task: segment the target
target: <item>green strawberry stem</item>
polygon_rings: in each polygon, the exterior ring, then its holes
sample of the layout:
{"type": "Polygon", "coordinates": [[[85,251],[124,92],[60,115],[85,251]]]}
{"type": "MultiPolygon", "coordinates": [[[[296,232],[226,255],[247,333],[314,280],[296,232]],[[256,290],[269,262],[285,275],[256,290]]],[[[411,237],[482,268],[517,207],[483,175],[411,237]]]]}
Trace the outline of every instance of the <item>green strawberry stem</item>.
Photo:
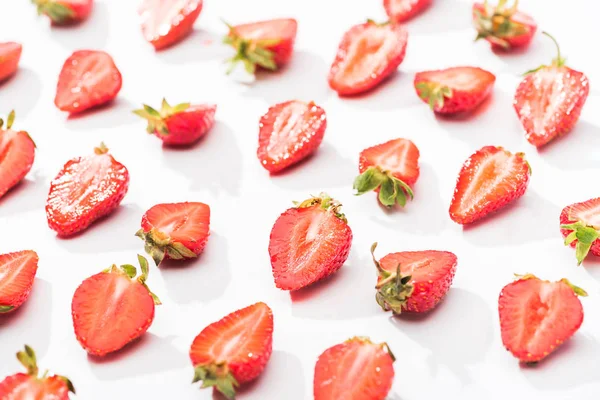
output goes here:
{"type": "Polygon", "coordinates": [[[158,133],[162,135],[168,135],[169,131],[165,120],[172,116],[182,112],[189,108],[192,104],[188,103],[181,103],[175,106],[172,106],[163,98],[160,111],[157,110],[148,105],[144,104],[142,109],[133,110],[133,113],[147,120],[148,122],[146,130],[151,134],[158,133]]]}
{"type": "Polygon", "coordinates": [[[142,228],[136,232],[135,236],[141,238],[145,243],[144,248],[147,254],[151,256],[157,266],[164,260],[165,255],[168,255],[172,259],[179,260],[187,258],[194,258],[198,256],[190,249],[189,249],[179,242],[173,242],[169,236],[155,229],[145,232],[142,228]]]}
{"type": "Polygon", "coordinates": [[[310,198],[301,202],[292,202],[298,208],[308,208],[316,205],[320,205],[323,210],[333,212],[335,216],[347,223],[347,220],[345,216],[341,211],[342,204],[338,201],[332,198],[326,193],[322,192],[317,196],[313,196],[310,198]]]}
{"type": "Polygon", "coordinates": [[[578,240],[575,246],[576,252],[576,256],[579,266],[586,257],[592,245],[600,236],[600,232],[595,229],[594,227],[585,225],[582,221],[575,222],[577,223],[561,225],[561,229],[569,230],[571,231],[564,241],[565,245],[570,245],[573,241],[578,240]]]}
{"type": "Polygon", "coordinates": [[[444,104],[446,98],[450,99],[453,95],[452,89],[450,87],[433,82],[420,82],[416,84],[416,88],[418,89],[420,98],[428,102],[428,103],[432,111],[443,108],[444,104]]]}
{"type": "Polygon", "coordinates": [[[76,15],[74,10],[69,7],[54,0],[32,0],[32,3],[36,5],[38,14],[39,15],[45,14],[55,23],[59,24],[66,23],[73,19],[76,15]]]}
{"type": "MultiPolygon", "coordinates": [[[[30,346],[26,345],[24,347],[24,351],[17,352],[16,356],[19,361],[27,370],[27,374],[37,379],[45,379],[47,376],[49,371],[46,370],[41,377],[38,376],[39,370],[37,364],[37,359],[34,350],[30,346]]],[[[70,392],[75,393],[75,389],[73,383],[66,377],[57,375],[58,378],[64,381],[68,388],[70,392]]]]}
{"type": "MultiPolygon", "coordinates": [[[[566,58],[562,57],[559,45],[556,39],[546,31],[541,32],[551,39],[554,43],[556,47],[557,51],[557,55],[552,61],[551,66],[558,68],[562,67],[566,65],[566,58]]],[[[527,71],[522,75],[527,75],[548,67],[547,65],[541,65],[534,69],[527,71]]]]}
{"type": "Polygon", "coordinates": [[[410,284],[412,276],[402,276],[401,271],[401,266],[399,263],[395,272],[390,272],[382,268],[379,262],[375,257],[374,252],[378,243],[374,243],[371,248],[371,253],[373,261],[377,269],[380,280],[378,282],[375,288],[378,289],[376,296],[376,301],[385,312],[391,310],[396,315],[401,314],[403,307],[414,291],[414,286],[410,284]]]}
{"type": "Polygon", "coordinates": [[[510,44],[505,38],[515,37],[526,33],[528,29],[522,24],[514,21],[510,18],[517,12],[518,6],[518,0],[516,0],[510,8],[506,6],[508,0],[500,0],[495,8],[491,8],[487,0],[483,3],[485,15],[478,10],[474,10],[476,28],[478,32],[475,41],[486,38],[495,44],[505,49],[510,49],[510,44]]]}
{"type": "Polygon", "coordinates": [[[274,71],[278,69],[274,59],[275,54],[267,48],[276,45],[280,42],[280,39],[265,39],[257,40],[245,39],[236,33],[235,27],[223,21],[229,29],[229,34],[223,38],[223,43],[231,46],[236,50],[236,54],[225,62],[230,64],[226,72],[229,74],[233,71],[238,63],[243,63],[245,70],[251,75],[255,74],[257,66],[274,71]]]}
{"type": "MultiPolygon", "coordinates": [[[[571,283],[568,279],[564,278],[559,281],[566,284],[573,290],[573,292],[577,295],[583,297],[587,297],[588,295],[586,291],[580,287],[577,286],[571,283]]],[[[517,280],[539,279],[538,277],[530,273],[524,274],[525,275],[516,274],[515,272],[514,276],[518,279],[517,280]]]]}
{"type": "Polygon", "coordinates": [[[136,279],[136,275],[137,277],[137,281],[145,287],[148,291],[153,300],[155,305],[160,305],[162,304],[160,300],[149,288],[146,283],[147,278],[148,280],[149,268],[148,263],[146,259],[142,256],[138,254],[138,263],[140,264],[141,274],[142,275],[137,276],[137,269],[136,267],[130,264],[125,264],[118,267],[114,264],[110,267],[102,271],[105,273],[111,273],[122,274],[126,276],[131,280],[136,279]]]}
{"type": "Polygon", "coordinates": [[[235,399],[236,389],[239,385],[237,381],[233,376],[229,370],[226,363],[222,362],[223,363],[214,363],[207,365],[199,365],[194,367],[194,375],[192,383],[202,381],[201,388],[213,387],[228,399],[235,399]]]}
{"type": "Polygon", "coordinates": [[[393,176],[390,172],[384,171],[377,167],[370,167],[354,180],[353,188],[358,192],[354,195],[361,195],[379,188],[380,189],[378,197],[380,202],[385,206],[392,207],[397,203],[404,208],[408,195],[412,200],[414,195],[411,188],[401,180],[393,176]]]}

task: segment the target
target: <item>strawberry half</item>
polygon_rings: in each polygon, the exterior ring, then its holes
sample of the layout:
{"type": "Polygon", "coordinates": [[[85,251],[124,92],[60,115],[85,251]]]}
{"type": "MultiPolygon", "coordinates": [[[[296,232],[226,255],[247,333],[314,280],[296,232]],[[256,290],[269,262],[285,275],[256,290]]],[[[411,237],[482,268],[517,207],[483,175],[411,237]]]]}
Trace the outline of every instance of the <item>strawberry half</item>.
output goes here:
{"type": "Polygon", "coordinates": [[[102,143],[100,147],[96,148],[93,155],[71,159],[64,166],[51,183],[46,206],[46,211],[49,227],[55,231],[61,236],[68,236],[83,230],[90,226],[94,221],[113,212],[119,205],[127,192],[129,183],[129,174],[127,168],[112,157],[108,152],[108,148],[102,143]]]}
{"type": "Polygon", "coordinates": [[[518,11],[518,0],[515,0],[511,7],[507,6],[508,0],[499,0],[495,8],[489,5],[488,0],[483,3],[474,3],[472,9],[473,24],[477,32],[477,36],[475,40],[484,39],[488,41],[492,46],[492,48],[507,50],[528,45],[531,41],[537,29],[537,25],[533,18],[526,14],[518,11]]]}
{"type": "Polygon", "coordinates": [[[139,12],[141,19],[142,32],[146,40],[152,44],[156,50],[159,50],[172,45],[180,41],[190,34],[193,28],[194,23],[202,10],[203,0],[144,0],[139,12]]]}
{"type": "Polygon", "coordinates": [[[568,206],[563,209],[560,216],[561,232],[565,240],[565,245],[569,245],[576,249],[576,256],[579,266],[583,261],[589,252],[600,257],[600,198],[594,198],[584,202],[576,203],[568,206]]]}
{"type": "Polygon", "coordinates": [[[414,84],[415,89],[420,98],[429,105],[431,109],[437,113],[446,114],[451,114],[472,111],[484,101],[491,93],[496,79],[495,75],[485,70],[475,67],[454,67],[449,69],[420,72],[415,75],[414,84]]]}
{"type": "Polygon", "coordinates": [[[498,306],[502,341],[505,347],[517,358],[523,362],[531,363],[540,361],[555,350],[578,330],[583,321],[583,308],[578,296],[587,296],[586,292],[582,289],[573,285],[566,279],[555,282],[544,281],[530,274],[522,276],[517,275],[517,280],[505,286],[500,293],[498,306]]]}
{"type": "Polygon", "coordinates": [[[233,399],[237,388],[241,385],[255,379],[261,374],[270,358],[272,352],[273,316],[271,309],[264,303],[260,302],[229,314],[220,320],[209,325],[200,332],[193,342],[190,349],[190,358],[195,370],[193,382],[203,381],[201,388],[213,387],[229,399],[233,399]]]}
{"type": "Polygon", "coordinates": [[[34,161],[35,155],[35,144],[27,132],[23,131],[16,131],[11,129],[15,118],[15,114],[12,110],[8,115],[6,129],[2,129],[5,122],[0,117],[0,198],[21,181],[30,171],[34,161]]]}
{"type": "Polygon", "coordinates": [[[208,205],[198,202],[185,202],[182,203],[158,204],[150,208],[142,217],[141,228],[135,235],[145,241],[145,251],[150,254],[158,267],[164,258],[177,260],[197,257],[203,250],[209,237],[210,209],[208,205]]]}
{"type": "Polygon", "coordinates": [[[460,224],[468,224],[480,219],[504,207],[524,194],[529,182],[531,171],[529,164],[525,159],[523,153],[512,154],[501,147],[491,146],[485,146],[466,160],[459,174],[449,211],[452,220],[460,224]]]}
{"type": "Polygon", "coordinates": [[[269,251],[275,284],[279,288],[283,290],[297,290],[325,278],[340,269],[348,257],[352,240],[352,232],[345,217],[341,212],[341,204],[322,192],[319,197],[314,197],[297,204],[297,206],[289,209],[279,216],[274,225],[270,234],[269,251]]]}
{"type": "Polygon", "coordinates": [[[355,337],[325,350],[319,357],[315,366],[313,390],[315,400],[331,400],[335,399],[358,400],[384,400],[392,387],[394,375],[393,362],[396,360],[387,343],[375,344],[365,337],[355,337]]]}
{"type": "Polygon", "coordinates": [[[110,102],[116,97],[122,86],[122,77],[110,55],[102,51],[82,50],[75,52],[66,60],[60,73],[54,103],[58,109],[71,113],[76,113],[110,102]]]}
{"type": "Polygon", "coordinates": [[[12,42],[7,42],[3,43],[0,43],[0,82],[4,81],[16,73],[20,59],[22,51],[22,45],[18,43],[12,42]]]}
{"type": "Polygon", "coordinates": [[[228,61],[230,65],[228,73],[232,72],[238,62],[242,62],[246,71],[251,74],[255,73],[257,67],[268,70],[275,71],[290,61],[293,51],[297,30],[297,23],[295,19],[275,19],[232,26],[228,24],[229,32],[223,42],[233,47],[237,53],[228,61]]]}
{"type": "Polygon", "coordinates": [[[261,117],[259,125],[259,143],[257,155],[261,165],[271,173],[276,173],[306,158],[315,152],[321,143],[324,135],[327,124],[325,111],[313,102],[307,103],[297,100],[293,100],[275,105],[269,108],[266,114],[261,117]]]}
{"type": "Polygon", "coordinates": [[[386,12],[391,21],[397,23],[403,22],[413,18],[424,10],[431,4],[432,0],[384,0],[383,3],[386,12]]]}
{"type": "Polygon", "coordinates": [[[539,147],[571,131],[577,122],[589,92],[589,81],[585,74],[565,66],[566,59],[561,57],[560,49],[555,39],[547,33],[542,32],[553,40],[557,47],[558,55],[549,66],[542,65],[536,69],[529,71],[524,79],[519,85],[515,94],[513,105],[526,134],[527,140],[535,146],[539,147]]]}
{"type": "Polygon", "coordinates": [[[403,207],[406,203],[407,196],[413,199],[413,192],[411,188],[419,177],[419,150],[411,140],[399,138],[365,149],[360,153],[359,166],[360,175],[355,179],[353,187],[359,195],[375,190],[379,193],[378,198],[382,205],[392,207],[397,203],[403,207]]]}
{"type": "Polygon", "coordinates": [[[148,121],[147,132],[155,135],[168,145],[187,145],[193,143],[202,137],[213,127],[215,120],[216,105],[209,104],[199,105],[192,105],[189,103],[182,103],[175,106],[170,106],[164,98],[162,104],[162,109],[158,111],[151,107],[144,104],[142,109],[134,110],[134,113],[148,121]]]}
{"type": "Polygon", "coordinates": [[[115,265],[103,271],[84,280],[75,292],[72,301],[72,314],[74,330],[77,339],[81,345],[89,354],[100,356],[119,350],[132,341],[143,335],[153,322],[155,311],[155,305],[161,304],[157,296],[152,293],[145,283],[148,277],[148,264],[145,258],[138,254],[138,259],[142,273],[136,279],[137,271],[135,266],[127,264],[119,267],[115,265]]]}
{"type": "Polygon", "coordinates": [[[26,368],[27,373],[20,373],[6,377],[0,384],[0,399],[7,400],[69,400],[69,392],[75,393],[75,389],[72,383],[68,378],[58,375],[47,376],[48,370],[40,377],[35,353],[31,347],[25,344],[24,351],[17,352],[17,358],[22,365],[26,368]]]}
{"type": "Polygon", "coordinates": [[[378,243],[374,243],[371,248],[372,257],[378,273],[376,301],[384,311],[392,310],[395,315],[404,312],[424,313],[432,310],[441,301],[448,291],[451,285],[456,271],[457,257],[452,252],[430,250],[424,251],[410,251],[391,253],[377,261],[374,254],[378,243]]]}
{"type": "Polygon", "coordinates": [[[29,296],[33,285],[38,265],[38,257],[37,253],[31,250],[27,250],[0,255],[0,314],[13,311],[23,304],[29,296]]]}
{"type": "Polygon", "coordinates": [[[93,6],[93,0],[31,0],[37,7],[38,15],[44,15],[48,16],[54,25],[66,25],[80,22],[88,18],[91,13],[93,6]]]}
{"type": "Polygon", "coordinates": [[[335,58],[329,72],[328,80],[330,87],[340,95],[353,95],[365,92],[374,88],[395,71],[403,60],[405,55],[408,37],[408,32],[400,25],[392,23],[386,23],[380,24],[368,19],[366,23],[355,25],[345,33],[340,44],[335,58]]]}

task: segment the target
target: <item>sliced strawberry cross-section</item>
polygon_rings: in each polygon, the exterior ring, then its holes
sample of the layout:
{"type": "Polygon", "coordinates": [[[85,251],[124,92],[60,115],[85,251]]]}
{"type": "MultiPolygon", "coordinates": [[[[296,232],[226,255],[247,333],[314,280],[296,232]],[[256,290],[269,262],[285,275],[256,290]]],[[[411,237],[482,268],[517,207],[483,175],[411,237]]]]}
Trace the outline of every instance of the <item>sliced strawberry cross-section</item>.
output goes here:
{"type": "Polygon", "coordinates": [[[561,232],[565,239],[565,245],[569,245],[576,249],[576,256],[579,266],[583,261],[589,252],[600,257],[600,198],[594,198],[584,202],[576,203],[568,206],[563,209],[560,216],[561,232]]]}
{"type": "Polygon", "coordinates": [[[498,0],[498,4],[494,7],[490,5],[487,0],[482,3],[474,3],[472,8],[473,18],[473,24],[477,31],[477,35],[476,40],[483,39],[487,40],[495,49],[509,50],[514,48],[528,45],[531,41],[537,29],[537,25],[533,18],[517,9],[519,1],[515,0],[511,7],[507,6],[508,0],[498,0]]]}
{"type": "Polygon", "coordinates": [[[200,14],[203,6],[203,0],[144,0],[139,10],[141,18],[142,31],[145,39],[153,45],[156,50],[162,49],[172,45],[182,40],[191,33],[194,23],[200,14]]]}
{"type": "Polygon", "coordinates": [[[35,144],[27,132],[22,131],[11,130],[16,114],[12,111],[8,114],[6,129],[3,129],[4,125],[4,120],[0,118],[0,198],[8,192],[12,188],[22,181],[31,169],[35,158],[35,144]]]}
{"type": "Polygon", "coordinates": [[[22,45],[18,43],[12,42],[7,42],[3,43],[0,43],[0,82],[4,81],[16,73],[20,59],[22,51],[22,45]]]}
{"type": "Polygon", "coordinates": [[[27,250],[0,255],[0,314],[13,311],[23,304],[29,296],[33,285],[38,266],[38,257],[37,253],[31,250],[27,250]]]}

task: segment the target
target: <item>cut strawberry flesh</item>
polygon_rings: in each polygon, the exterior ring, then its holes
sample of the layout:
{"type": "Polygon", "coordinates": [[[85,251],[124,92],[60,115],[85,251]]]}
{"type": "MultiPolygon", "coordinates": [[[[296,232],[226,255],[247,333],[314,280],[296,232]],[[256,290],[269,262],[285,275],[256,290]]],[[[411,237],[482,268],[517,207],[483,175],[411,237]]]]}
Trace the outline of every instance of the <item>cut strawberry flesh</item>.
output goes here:
{"type": "Polygon", "coordinates": [[[570,208],[569,213],[569,221],[579,221],[583,222],[586,226],[590,226],[596,228],[594,229],[600,230],[600,199],[596,199],[595,201],[591,201],[580,203],[575,204],[570,208]]]}
{"type": "Polygon", "coordinates": [[[34,251],[27,250],[8,254],[0,255],[0,306],[11,306],[18,307],[27,297],[31,289],[37,271],[38,257],[34,251]]]}
{"type": "Polygon", "coordinates": [[[162,36],[167,35],[173,26],[177,26],[185,16],[194,12],[198,7],[202,7],[202,0],[145,0],[140,9],[140,13],[142,20],[142,30],[145,37],[148,41],[152,41],[162,36]]]}
{"type": "Polygon", "coordinates": [[[7,377],[4,381],[0,382],[0,398],[8,400],[67,400],[69,391],[65,381],[55,376],[41,379],[22,373],[11,376],[7,377]]]}
{"type": "Polygon", "coordinates": [[[392,272],[396,272],[399,264],[401,268],[401,274],[404,276],[412,276],[411,282],[435,281],[445,277],[456,266],[456,256],[450,252],[428,250],[430,251],[408,251],[388,254],[380,260],[380,264],[383,269],[392,272]]]}
{"type": "Polygon", "coordinates": [[[0,82],[12,75],[17,69],[20,58],[21,57],[22,47],[20,44],[13,42],[9,42],[5,43],[0,43],[0,82]]]}
{"type": "Polygon", "coordinates": [[[19,132],[11,130],[0,131],[0,198],[11,188],[24,178],[31,168],[35,157],[35,146],[33,142],[25,132],[19,132]]]}
{"type": "Polygon", "coordinates": [[[264,21],[253,23],[239,25],[235,26],[235,32],[241,37],[248,40],[272,40],[281,39],[281,40],[294,38],[296,34],[297,24],[295,20],[291,19],[276,19],[274,20],[264,21]]]}
{"type": "Polygon", "coordinates": [[[174,204],[162,204],[156,207],[151,208],[146,214],[147,219],[155,229],[167,235],[174,241],[181,242],[185,245],[188,242],[195,242],[202,238],[208,237],[209,231],[210,209],[206,204],[200,203],[176,203],[174,204]]]}
{"type": "Polygon", "coordinates": [[[419,175],[418,158],[419,160],[419,151],[415,145],[408,140],[402,139],[396,139],[377,146],[366,149],[361,153],[361,165],[365,170],[370,166],[378,166],[382,171],[390,172],[398,178],[410,185],[414,183],[419,175]]]}
{"type": "Polygon", "coordinates": [[[431,0],[387,0],[387,7],[388,12],[391,16],[398,15],[409,15],[416,6],[423,7],[431,2],[431,0]]]}
{"type": "Polygon", "coordinates": [[[289,153],[289,148],[296,145],[299,136],[303,134],[307,124],[310,122],[307,104],[300,102],[291,102],[288,106],[282,109],[277,116],[273,124],[273,133],[268,141],[267,152],[271,157],[276,158],[289,153]]]}
{"type": "Polygon", "coordinates": [[[494,76],[488,72],[478,68],[464,67],[456,67],[443,70],[425,72],[420,74],[422,80],[436,83],[442,86],[446,86],[454,90],[464,91],[468,92],[480,89],[484,90],[489,84],[494,82],[495,80],[494,76]]]}

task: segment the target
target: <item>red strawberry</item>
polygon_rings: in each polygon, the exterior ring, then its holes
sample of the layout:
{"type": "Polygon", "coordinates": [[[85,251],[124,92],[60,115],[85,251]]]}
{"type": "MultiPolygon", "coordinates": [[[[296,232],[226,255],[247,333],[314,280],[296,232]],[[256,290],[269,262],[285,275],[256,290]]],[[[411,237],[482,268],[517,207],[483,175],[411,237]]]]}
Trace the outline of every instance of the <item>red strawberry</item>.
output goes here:
{"type": "Polygon", "coordinates": [[[132,265],[123,265],[119,267],[115,265],[103,271],[84,280],[75,292],[72,301],[72,312],[74,331],[78,341],[89,354],[100,356],[119,350],[132,341],[143,335],[153,322],[155,311],[155,305],[161,305],[160,300],[151,292],[145,283],[148,277],[148,264],[145,258],[139,255],[138,259],[141,269],[141,274],[136,279],[137,269],[132,265]]]}
{"type": "Polygon", "coordinates": [[[498,304],[502,342],[507,349],[522,362],[538,362],[547,356],[578,330],[583,321],[583,307],[577,296],[587,296],[586,292],[582,289],[573,285],[566,279],[555,282],[544,281],[532,275],[517,276],[518,280],[507,285],[501,291],[498,304]]]}
{"type": "Polygon", "coordinates": [[[17,358],[27,370],[27,373],[20,373],[6,377],[0,384],[0,399],[5,400],[69,400],[69,392],[75,393],[75,389],[72,383],[68,378],[58,375],[47,376],[48,370],[40,377],[35,353],[31,347],[25,344],[24,351],[17,352],[17,358]]]}
{"type": "Polygon", "coordinates": [[[106,146],[102,143],[95,151],[93,155],[71,159],[64,166],[51,183],[46,206],[46,211],[49,227],[57,232],[61,236],[68,236],[83,230],[90,226],[95,220],[111,213],[116,209],[127,192],[129,183],[129,173],[125,166],[118,162],[109,154],[106,146]]]}
{"type": "Polygon", "coordinates": [[[531,172],[529,164],[525,159],[523,153],[512,154],[501,147],[491,146],[485,146],[466,160],[459,174],[449,212],[452,220],[460,224],[468,224],[480,219],[497,210],[502,208],[523,195],[528,185],[531,172]]]}
{"type": "Polygon", "coordinates": [[[265,303],[259,302],[230,314],[204,328],[193,341],[190,350],[190,358],[195,369],[193,383],[203,381],[202,388],[213,386],[228,399],[234,399],[237,387],[255,379],[261,374],[270,358],[272,351],[273,319],[272,311],[265,303]]]}
{"type": "Polygon", "coordinates": [[[418,95],[424,102],[429,104],[430,108],[437,113],[448,114],[471,111],[481,104],[489,95],[492,91],[496,78],[493,74],[480,68],[472,67],[455,67],[442,70],[426,71],[415,74],[414,86],[418,95]]]}
{"type": "Polygon", "coordinates": [[[214,126],[214,117],[216,110],[216,105],[209,104],[197,105],[192,105],[189,103],[182,103],[175,106],[170,106],[164,98],[162,102],[161,112],[145,104],[142,109],[134,110],[135,114],[147,120],[148,119],[147,132],[155,135],[168,145],[188,145],[193,143],[205,135],[214,126]]]}
{"type": "Polygon", "coordinates": [[[555,138],[563,135],[571,131],[577,122],[589,92],[589,85],[588,78],[581,72],[573,70],[565,65],[565,59],[561,57],[560,50],[555,40],[545,32],[542,32],[553,40],[557,47],[558,55],[549,66],[543,65],[536,69],[529,71],[524,79],[518,86],[513,103],[516,112],[525,131],[527,140],[532,144],[538,147],[543,146],[555,138]]]}
{"type": "Polygon", "coordinates": [[[519,0],[515,0],[511,7],[507,7],[508,0],[499,0],[495,8],[489,5],[487,0],[482,3],[473,3],[472,12],[473,23],[478,33],[475,40],[485,39],[493,46],[491,48],[507,50],[528,45],[531,41],[537,29],[537,25],[531,16],[517,10],[519,0]]]}
{"type": "Polygon", "coordinates": [[[37,11],[39,15],[43,14],[48,16],[54,25],[66,25],[80,22],[88,18],[93,8],[93,0],[31,0],[37,7],[37,11]]]}
{"type": "Polygon", "coordinates": [[[592,255],[600,256],[600,198],[594,198],[584,202],[576,203],[568,206],[563,209],[560,216],[561,232],[565,239],[565,244],[575,248],[578,265],[580,265],[591,250],[592,255]]]}
{"type": "Polygon", "coordinates": [[[157,51],[158,50],[172,45],[180,41],[190,34],[193,28],[194,23],[202,10],[203,0],[180,0],[176,1],[162,0],[144,0],[139,12],[141,17],[142,31],[145,39],[153,45],[157,51]]]}
{"type": "Polygon", "coordinates": [[[297,23],[295,19],[275,19],[233,26],[229,25],[229,33],[224,39],[225,43],[232,46],[236,51],[236,55],[229,60],[230,66],[228,73],[232,71],[238,62],[242,62],[247,72],[251,74],[255,73],[257,67],[269,70],[277,70],[290,61],[292,54],[297,31],[297,23]]]}
{"type": "Polygon", "coordinates": [[[269,251],[275,284],[279,288],[283,290],[295,290],[300,289],[324,278],[339,270],[348,257],[352,240],[352,232],[345,217],[341,212],[341,204],[322,192],[319,197],[314,197],[304,201],[289,209],[279,216],[274,225],[270,234],[269,251]]]}
{"type": "Polygon", "coordinates": [[[406,21],[412,18],[423,11],[425,9],[431,4],[432,0],[384,0],[383,2],[386,13],[392,22],[398,23],[406,21]]]}
{"type": "Polygon", "coordinates": [[[122,86],[122,77],[111,56],[102,51],[81,50],[75,52],[65,61],[58,80],[56,95],[54,100],[56,107],[63,111],[74,113],[80,112],[90,108],[110,102],[116,97],[122,86]]]}
{"type": "Polygon", "coordinates": [[[0,43],[0,82],[5,80],[11,76],[17,71],[22,51],[22,45],[14,42],[6,42],[4,43],[0,43]]]}
{"type": "Polygon", "coordinates": [[[354,26],[344,34],[328,76],[329,85],[340,95],[353,95],[365,92],[377,86],[395,71],[403,60],[405,55],[408,37],[408,32],[400,25],[392,23],[379,24],[370,20],[365,23],[354,26]]]}
{"type": "Polygon", "coordinates": [[[357,196],[373,190],[379,193],[379,200],[384,206],[392,207],[396,202],[402,206],[405,205],[407,196],[413,197],[411,186],[414,185],[419,176],[419,168],[418,164],[419,150],[411,140],[399,138],[365,149],[360,153],[359,170],[361,174],[355,179],[353,188],[357,190],[357,196]]]}
{"type": "Polygon", "coordinates": [[[21,181],[27,174],[30,170],[33,164],[35,156],[35,144],[27,132],[23,131],[16,131],[11,129],[15,118],[15,114],[12,110],[7,117],[7,130],[2,130],[4,121],[0,118],[0,198],[21,181]]]}
{"type": "Polygon", "coordinates": [[[324,135],[327,123],[325,111],[313,102],[307,103],[295,100],[278,104],[270,107],[266,114],[261,117],[259,125],[259,144],[257,155],[263,167],[272,173],[278,172],[306,158],[315,152],[321,143],[324,135]]]}
{"type": "Polygon", "coordinates": [[[28,250],[0,255],[0,314],[13,311],[23,304],[28,298],[32,288],[38,265],[38,257],[35,251],[28,250]]]}
{"type": "Polygon", "coordinates": [[[429,311],[435,307],[447,293],[452,283],[457,264],[457,258],[452,252],[430,250],[426,251],[410,251],[391,253],[377,261],[374,255],[377,243],[374,243],[371,248],[371,252],[378,274],[376,301],[385,311],[392,310],[395,315],[404,312],[410,312],[421,313],[429,311]]]}
{"type": "Polygon", "coordinates": [[[395,357],[386,343],[378,344],[372,343],[368,337],[355,337],[325,350],[319,357],[315,367],[313,391],[315,400],[331,400],[335,399],[354,400],[384,400],[392,387],[394,372],[393,364],[395,357]]]}
{"type": "Polygon", "coordinates": [[[177,259],[194,258],[202,252],[209,238],[210,209],[208,205],[198,202],[187,202],[183,203],[158,204],[152,207],[143,215],[141,223],[142,227],[135,235],[145,241],[145,250],[154,260],[157,266],[164,259],[177,259]]]}

